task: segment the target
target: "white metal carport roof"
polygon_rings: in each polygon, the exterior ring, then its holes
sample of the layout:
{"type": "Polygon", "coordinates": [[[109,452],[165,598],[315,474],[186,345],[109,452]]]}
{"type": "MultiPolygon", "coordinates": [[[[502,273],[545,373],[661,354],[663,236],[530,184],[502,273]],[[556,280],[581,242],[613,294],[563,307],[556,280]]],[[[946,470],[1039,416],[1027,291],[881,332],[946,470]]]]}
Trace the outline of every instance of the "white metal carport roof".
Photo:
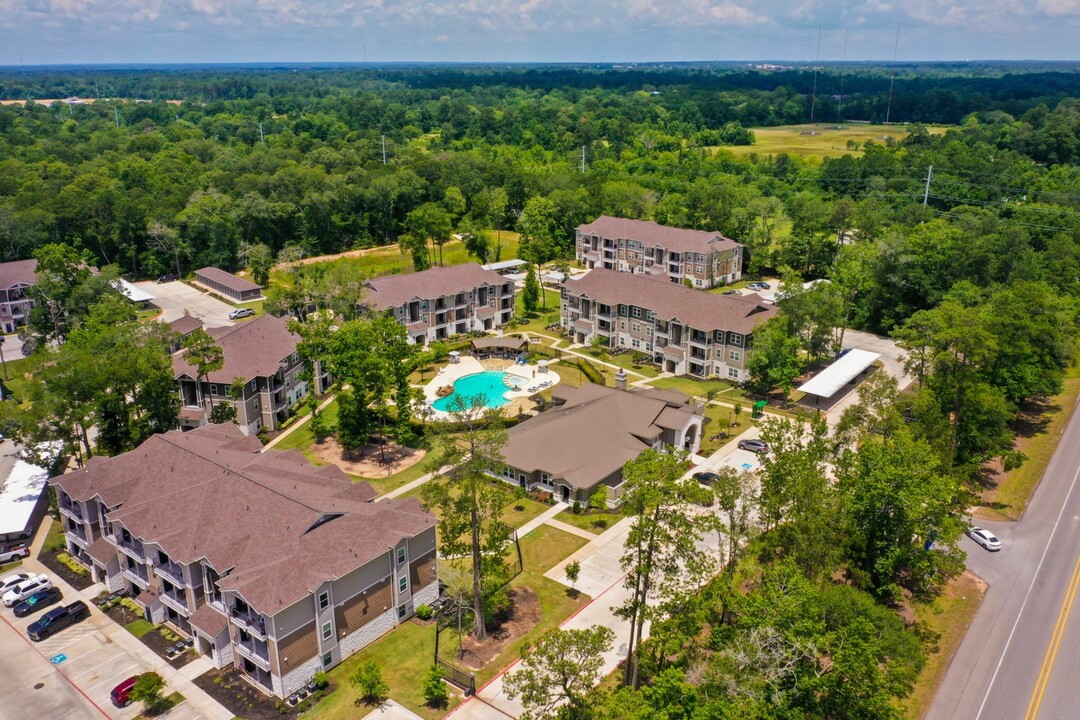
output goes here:
{"type": "Polygon", "coordinates": [[[857,349],[851,349],[842,356],[811,379],[797,389],[801,392],[827,398],[832,396],[845,385],[865,370],[879,358],[880,354],[857,349]]]}
{"type": "Polygon", "coordinates": [[[152,301],[156,296],[140,288],[123,279],[118,279],[115,283],[115,287],[131,301],[136,303],[152,301]]]}

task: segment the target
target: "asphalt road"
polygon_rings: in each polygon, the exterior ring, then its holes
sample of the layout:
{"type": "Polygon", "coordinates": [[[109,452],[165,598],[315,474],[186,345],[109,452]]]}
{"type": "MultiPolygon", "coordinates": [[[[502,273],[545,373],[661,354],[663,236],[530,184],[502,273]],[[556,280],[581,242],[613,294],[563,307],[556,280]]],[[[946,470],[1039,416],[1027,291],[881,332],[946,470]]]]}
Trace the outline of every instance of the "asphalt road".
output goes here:
{"type": "Polygon", "coordinates": [[[1080,579],[1080,413],[1075,414],[1067,426],[1040,485],[1020,523],[977,523],[992,530],[1004,542],[1002,551],[990,554],[965,537],[961,547],[968,553],[968,567],[989,584],[984,601],[949,668],[927,716],[928,720],[1007,720],[1080,717],[1080,610],[1073,612],[1080,579]]]}

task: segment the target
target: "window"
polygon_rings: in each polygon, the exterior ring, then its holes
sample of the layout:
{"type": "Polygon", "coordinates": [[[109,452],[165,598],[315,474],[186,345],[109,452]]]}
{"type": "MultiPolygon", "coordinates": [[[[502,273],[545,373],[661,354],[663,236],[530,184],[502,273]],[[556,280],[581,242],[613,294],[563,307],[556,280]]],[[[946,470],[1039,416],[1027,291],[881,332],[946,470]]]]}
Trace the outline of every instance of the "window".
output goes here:
{"type": "Polygon", "coordinates": [[[634,306],[630,309],[632,310],[632,317],[636,318],[640,318],[641,316],[641,308],[637,307],[638,306],[634,306]]]}
{"type": "Polygon", "coordinates": [[[256,379],[252,379],[250,384],[250,388],[252,392],[256,391],[257,387],[257,381],[256,379]]]}
{"type": "Polygon", "coordinates": [[[696,273],[700,275],[704,274],[705,270],[704,266],[700,265],[696,265],[696,273]]]}
{"type": "Polygon", "coordinates": [[[733,345],[737,347],[742,347],[742,336],[735,333],[729,333],[729,344],[733,345]]]}
{"type": "Polygon", "coordinates": [[[397,564],[401,565],[405,563],[406,559],[406,549],[403,547],[397,549],[397,564]]]}
{"type": "Polygon", "coordinates": [[[739,362],[741,359],[741,351],[730,350],[729,353],[729,359],[734,362],[739,362]]]}
{"type": "Polygon", "coordinates": [[[259,411],[260,409],[260,405],[258,400],[256,399],[255,403],[254,404],[254,409],[255,411],[259,411]]]}
{"type": "Polygon", "coordinates": [[[332,653],[327,651],[322,657],[322,663],[324,668],[329,666],[332,662],[332,653]]]}
{"type": "Polygon", "coordinates": [[[398,607],[398,618],[404,618],[407,613],[407,605],[402,605],[398,607]]]}
{"type": "Polygon", "coordinates": [[[218,394],[218,388],[217,384],[210,383],[210,387],[211,395],[213,396],[217,396],[218,394]]]}
{"type": "Polygon", "coordinates": [[[550,474],[541,472],[541,484],[549,487],[553,487],[553,483],[550,474]]]}
{"type": "Polygon", "coordinates": [[[407,576],[401,576],[398,581],[398,589],[399,593],[403,593],[407,592],[408,588],[408,580],[407,576]]]}
{"type": "Polygon", "coordinates": [[[728,368],[728,374],[729,378],[738,379],[739,377],[739,370],[735,368],[728,368]]]}
{"type": "Polygon", "coordinates": [[[321,631],[321,635],[323,640],[329,640],[332,636],[332,622],[327,622],[322,625],[321,631]]]}
{"type": "Polygon", "coordinates": [[[326,609],[329,605],[329,596],[328,592],[324,592],[319,595],[318,602],[319,609],[322,610],[326,609]]]}
{"type": "Polygon", "coordinates": [[[514,480],[516,476],[516,473],[514,469],[508,466],[505,466],[502,473],[505,478],[510,480],[514,480]]]}
{"type": "Polygon", "coordinates": [[[633,323],[632,326],[632,331],[635,333],[640,333],[641,331],[641,327],[640,323],[633,323]]]}
{"type": "Polygon", "coordinates": [[[633,348],[636,348],[634,349],[640,348],[640,340],[637,338],[632,338],[631,343],[633,348]]]}
{"type": "Polygon", "coordinates": [[[724,331],[715,331],[714,340],[717,344],[723,344],[724,340],[724,335],[725,335],[724,331]]]}

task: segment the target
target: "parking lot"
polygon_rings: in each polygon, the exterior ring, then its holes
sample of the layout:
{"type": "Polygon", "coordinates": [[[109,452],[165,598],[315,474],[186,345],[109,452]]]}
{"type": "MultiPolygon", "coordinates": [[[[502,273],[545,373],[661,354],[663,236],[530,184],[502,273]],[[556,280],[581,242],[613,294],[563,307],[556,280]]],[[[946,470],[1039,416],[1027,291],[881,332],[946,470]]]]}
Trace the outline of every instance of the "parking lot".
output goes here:
{"type": "MultiPolygon", "coordinates": [[[[26,628],[47,610],[22,618],[15,618],[12,608],[0,606],[0,695],[0,720],[26,718],[31,708],[33,717],[55,718],[132,720],[144,709],[140,703],[117,709],[110,701],[110,691],[126,678],[146,672],[150,669],[144,661],[112,639],[115,633],[126,631],[91,605],[91,617],[62,630],[40,642],[33,642],[27,637],[26,628]]],[[[195,720],[202,717],[191,704],[184,702],[168,713],[169,720],[195,720]]],[[[65,588],[65,597],[57,607],[76,601],[79,596],[65,588]]]]}
{"type": "Polygon", "coordinates": [[[159,284],[153,281],[135,282],[135,285],[155,296],[152,303],[163,310],[161,321],[171,322],[183,316],[186,310],[191,316],[201,319],[207,327],[230,326],[235,323],[228,318],[229,313],[234,310],[234,306],[212,297],[183,282],[177,281],[159,284]]]}

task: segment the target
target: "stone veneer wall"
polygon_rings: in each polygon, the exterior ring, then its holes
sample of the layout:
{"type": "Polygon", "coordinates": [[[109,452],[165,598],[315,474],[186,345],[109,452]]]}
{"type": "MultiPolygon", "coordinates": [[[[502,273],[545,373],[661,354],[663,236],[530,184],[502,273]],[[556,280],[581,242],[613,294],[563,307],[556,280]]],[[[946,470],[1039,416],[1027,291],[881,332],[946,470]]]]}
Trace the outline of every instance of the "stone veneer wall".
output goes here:
{"type": "Polygon", "coordinates": [[[391,630],[397,625],[397,610],[394,606],[387,610],[364,625],[359,629],[341,639],[339,643],[342,659],[350,656],[391,630]]]}
{"type": "Polygon", "coordinates": [[[110,592],[116,592],[122,590],[124,587],[123,574],[118,572],[110,576],[106,576],[105,581],[104,581],[107,588],[110,592]]]}
{"type": "Polygon", "coordinates": [[[439,582],[436,580],[412,595],[412,603],[414,608],[424,604],[431,606],[438,600],[439,594],[439,582]]]}
{"type": "Polygon", "coordinates": [[[317,655],[283,676],[271,675],[274,693],[281,698],[286,698],[304,686],[318,671],[322,670],[321,656],[317,655]]]}
{"type": "MultiPolygon", "coordinates": [[[[234,664],[234,651],[232,642],[226,642],[215,646],[214,657],[213,659],[215,667],[220,669],[234,664]]],[[[229,638],[226,632],[224,637],[229,638]]]]}

